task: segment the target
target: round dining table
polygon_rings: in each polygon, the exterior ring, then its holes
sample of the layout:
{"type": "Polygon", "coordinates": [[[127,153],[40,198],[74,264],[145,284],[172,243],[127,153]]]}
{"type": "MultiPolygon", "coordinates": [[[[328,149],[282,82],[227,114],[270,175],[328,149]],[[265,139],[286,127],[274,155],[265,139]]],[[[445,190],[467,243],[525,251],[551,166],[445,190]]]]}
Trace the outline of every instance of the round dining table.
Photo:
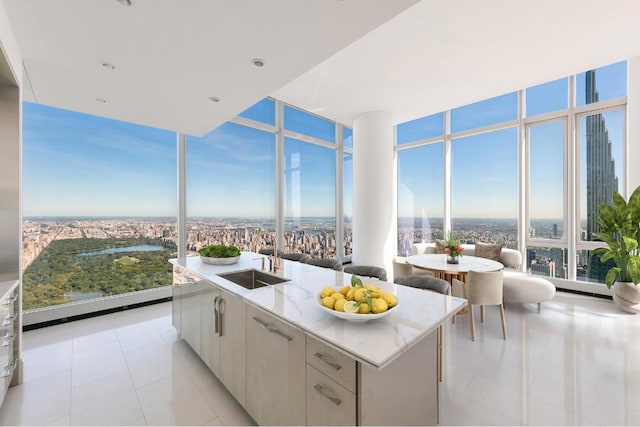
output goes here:
{"type": "Polygon", "coordinates": [[[407,257],[406,262],[418,269],[426,270],[432,272],[435,277],[446,280],[451,283],[454,278],[466,283],[467,275],[468,271],[477,271],[481,272],[496,271],[502,270],[504,266],[502,263],[489,259],[467,255],[462,256],[458,258],[458,264],[451,264],[447,263],[447,254],[421,254],[407,257]]]}

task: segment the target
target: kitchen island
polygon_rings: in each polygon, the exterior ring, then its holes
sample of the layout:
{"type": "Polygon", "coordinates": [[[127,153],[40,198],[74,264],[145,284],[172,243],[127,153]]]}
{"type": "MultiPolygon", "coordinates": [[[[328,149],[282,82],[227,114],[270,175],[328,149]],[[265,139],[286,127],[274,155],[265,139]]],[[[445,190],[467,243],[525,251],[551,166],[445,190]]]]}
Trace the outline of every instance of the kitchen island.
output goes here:
{"type": "Polygon", "coordinates": [[[183,337],[258,424],[321,425],[432,425],[437,423],[438,398],[436,328],[467,304],[465,300],[371,279],[363,280],[398,296],[398,306],[386,317],[362,323],[351,322],[333,317],[319,306],[318,295],[323,287],[332,286],[337,289],[350,284],[350,274],[285,260],[276,275],[287,280],[281,283],[249,290],[220,276],[224,273],[252,269],[261,270],[261,255],[244,251],[237,264],[222,266],[204,264],[197,256],[171,260],[174,265],[173,322],[183,337]]]}

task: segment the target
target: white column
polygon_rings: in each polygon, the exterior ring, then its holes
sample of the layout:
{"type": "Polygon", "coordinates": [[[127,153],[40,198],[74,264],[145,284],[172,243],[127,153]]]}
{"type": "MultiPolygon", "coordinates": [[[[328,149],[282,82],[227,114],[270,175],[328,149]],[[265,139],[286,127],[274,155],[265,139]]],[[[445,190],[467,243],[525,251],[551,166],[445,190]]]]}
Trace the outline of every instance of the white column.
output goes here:
{"type": "Polygon", "coordinates": [[[640,168],[638,168],[638,159],[640,159],[640,57],[635,57],[628,60],[628,86],[627,109],[627,132],[626,163],[627,179],[625,180],[626,192],[627,198],[633,190],[640,185],[640,168]]]}
{"type": "Polygon", "coordinates": [[[367,112],[355,118],[353,129],[354,146],[353,165],[353,252],[352,261],[354,265],[371,265],[385,268],[390,277],[392,273],[392,260],[397,252],[397,216],[395,158],[394,145],[394,129],[391,115],[385,112],[367,112]]]}

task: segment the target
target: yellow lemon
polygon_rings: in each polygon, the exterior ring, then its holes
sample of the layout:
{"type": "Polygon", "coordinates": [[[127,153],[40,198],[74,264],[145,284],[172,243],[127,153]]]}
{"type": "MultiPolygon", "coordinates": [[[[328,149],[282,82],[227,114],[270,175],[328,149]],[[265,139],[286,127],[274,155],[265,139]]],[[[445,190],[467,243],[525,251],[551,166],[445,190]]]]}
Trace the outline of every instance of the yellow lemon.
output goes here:
{"type": "Polygon", "coordinates": [[[344,304],[343,308],[344,312],[351,313],[357,313],[359,309],[359,306],[357,302],[353,301],[348,301],[344,304]]]}
{"type": "Polygon", "coordinates": [[[361,301],[363,300],[364,290],[363,288],[359,287],[355,289],[354,294],[354,300],[357,301],[361,301]]]}
{"type": "Polygon", "coordinates": [[[375,290],[377,289],[374,285],[368,284],[363,287],[366,289],[371,290],[375,290]]]}
{"type": "Polygon", "coordinates": [[[328,308],[333,309],[334,309],[335,304],[335,300],[330,296],[327,296],[322,298],[322,305],[328,308]]]}
{"type": "Polygon", "coordinates": [[[321,292],[321,297],[323,298],[331,295],[336,292],[334,288],[330,286],[327,286],[323,288],[321,292]]]}
{"type": "Polygon", "coordinates": [[[351,288],[347,293],[346,295],[346,299],[349,301],[353,301],[354,299],[354,295],[355,289],[351,288]]]}
{"type": "Polygon", "coordinates": [[[336,292],[331,295],[331,296],[334,300],[345,299],[345,296],[343,294],[339,292],[336,292]]]}
{"type": "Polygon", "coordinates": [[[387,303],[384,299],[380,298],[376,298],[372,300],[372,307],[371,309],[372,313],[376,314],[385,312],[388,308],[388,304],[387,303]]]}
{"type": "Polygon", "coordinates": [[[380,298],[383,294],[383,292],[381,292],[378,290],[371,292],[370,295],[371,298],[380,298]]]}
{"type": "Polygon", "coordinates": [[[347,285],[345,285],[340,289],[340,293],[341,293],[345,296],[347,295],[348,291],[352,289],[352,287],[347,285]]]}
{"type": "Polygon", "coordinates": [[[334,308],[335,310],[340,312],[344,312],[344,306],[348,301],[343,297],[335,302],[334,308]]]}
{"type": "Polygon", "coordinates": [[[387,303],[389,308],[390,308],[394,307],[397,303],[397,299],[395,295],[387,293],[386,293],[382,295],[382,299],[387,303]]]}
{"type": "Polygon", "coordinates": [[[359,309],[359,313],[362,314],[367,314],[370,312],[370,308],[368,304],[366,303],[361,303],[359,309]]]}

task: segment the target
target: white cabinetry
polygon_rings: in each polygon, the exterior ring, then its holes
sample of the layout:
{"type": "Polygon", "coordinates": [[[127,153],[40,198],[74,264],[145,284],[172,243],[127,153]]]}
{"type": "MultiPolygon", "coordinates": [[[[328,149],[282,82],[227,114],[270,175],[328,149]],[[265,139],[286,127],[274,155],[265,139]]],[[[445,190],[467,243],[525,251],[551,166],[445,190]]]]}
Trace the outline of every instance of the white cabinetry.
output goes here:
{"type": "Polygon", "coordinates": [[[307,335],[306,340],[306,380],[307,384],[306,391],[307,425],[356,425],[356,362],[347,356],[307,335]]]}
{"type": "Polygon", "coordinates": [[[246,371],[247,396],[246,409],[259,425],[306,425],[305,378],[305,335],[303,331],[284,322],[269,314],[252,306],[247,305],[246,314],[247,348],[246,371]]]}
{"type": "Polygon", "coordinates": [[[19,290],[16,284],[0,301],[0,376],[1,380],[0,387],[0,405],[4,399],[8,388],[14,378],[14,373],[19,362],[18,348],[19,332],[18,324],[19,322],[19,290]]]}
{"type": "Polygon", "coordinates": [[[245,390],[246,368],[246,341],[245,304],[240,297],[233,295],[210,284],[204,292],[201,307],[201,357],[209,367],[239,402],[244,405],[246,398],[245,390]]]}

